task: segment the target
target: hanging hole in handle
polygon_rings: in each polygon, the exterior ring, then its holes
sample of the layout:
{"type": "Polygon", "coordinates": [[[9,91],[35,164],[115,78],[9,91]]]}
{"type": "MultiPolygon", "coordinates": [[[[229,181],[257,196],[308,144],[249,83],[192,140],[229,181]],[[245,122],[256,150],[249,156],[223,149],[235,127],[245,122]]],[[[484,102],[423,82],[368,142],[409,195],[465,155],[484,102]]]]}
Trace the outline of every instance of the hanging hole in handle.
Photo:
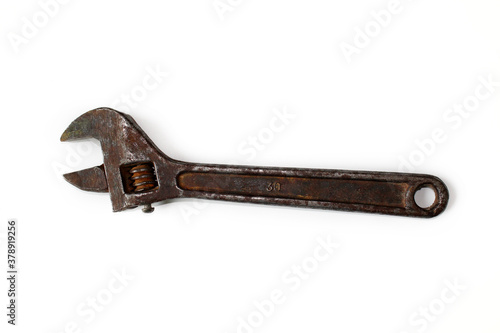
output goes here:
{"type": "Polygon", "coordinates": [[[419,208],[429,210],[433,208],[437,203],[438,196],[436,188],[430,184],[425,184],[418,187],[414,193],[414,199],[415,203],[419,208]]]}

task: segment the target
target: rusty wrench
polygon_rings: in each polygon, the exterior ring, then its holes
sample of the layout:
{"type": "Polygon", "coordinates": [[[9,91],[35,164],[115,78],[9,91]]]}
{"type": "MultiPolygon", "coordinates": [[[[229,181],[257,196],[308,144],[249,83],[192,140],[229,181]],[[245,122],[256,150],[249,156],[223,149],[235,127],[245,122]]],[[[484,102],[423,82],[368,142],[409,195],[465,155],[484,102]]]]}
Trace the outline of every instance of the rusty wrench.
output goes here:
{"type": "Polygon", "coordinates": [[[449,196],[446,185],[437,177],[419,174],[314,169],[258,167],[188,163],[172,159],[159,150],[151,140],[130,116],[108,108],[98,108],[82,115],[70,124],[61,137],[61,142],[92,138],[99,140],[103,151],[104,161],[102,165],[63,175],[66,180],[82,190],[110,193],[113,208],[115,212],[143,205],[143,211],[152,212],[151,203],[177,198],[198,198],[331,209],[337,210],[367,212],[416,217],[435,217],[446,208],[449,196]],[[415,192],[424,187],[430,187],[435,193],[435,201],[427,208],[419,207],[414,198],[415,192]]]}

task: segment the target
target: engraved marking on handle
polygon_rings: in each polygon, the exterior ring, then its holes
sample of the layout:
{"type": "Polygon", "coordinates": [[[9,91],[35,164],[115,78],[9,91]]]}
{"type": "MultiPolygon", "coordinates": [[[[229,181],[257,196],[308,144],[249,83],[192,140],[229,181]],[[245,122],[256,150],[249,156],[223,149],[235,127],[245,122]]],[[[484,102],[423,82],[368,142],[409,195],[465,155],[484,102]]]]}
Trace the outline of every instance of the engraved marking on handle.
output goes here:
{"type": "Polygon", "coordinates": [[[274,182],[276,183],[270,182],[272,183],[269,183],[266,189],[268,189],[266,190],[270,192],[273,191],[280,191],[281,189],[281,184],[278,182],[274,182]]]}

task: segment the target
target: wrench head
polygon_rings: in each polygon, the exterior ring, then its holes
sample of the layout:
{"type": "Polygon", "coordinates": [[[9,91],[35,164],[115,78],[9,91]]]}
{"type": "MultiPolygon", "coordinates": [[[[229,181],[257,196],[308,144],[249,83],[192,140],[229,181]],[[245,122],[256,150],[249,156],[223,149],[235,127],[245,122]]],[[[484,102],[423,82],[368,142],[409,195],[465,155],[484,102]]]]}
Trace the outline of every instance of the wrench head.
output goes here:
{"type": "Polygon", "coordinates": [[[114,212],[164,200],[171,197],[175,197],[174,173],[169,166],[174,164],[173,160],[160,151],[144,132],[130,116],[109,108],[98,108],[85,113],[72,122],[61,136],[61,141],[73,141],[94,138],[100,142],[103,153],[104,161],[103,165],[70,173],[64,175],[66,180],[80,189],[97,192],[109,192],[114,212]]]}

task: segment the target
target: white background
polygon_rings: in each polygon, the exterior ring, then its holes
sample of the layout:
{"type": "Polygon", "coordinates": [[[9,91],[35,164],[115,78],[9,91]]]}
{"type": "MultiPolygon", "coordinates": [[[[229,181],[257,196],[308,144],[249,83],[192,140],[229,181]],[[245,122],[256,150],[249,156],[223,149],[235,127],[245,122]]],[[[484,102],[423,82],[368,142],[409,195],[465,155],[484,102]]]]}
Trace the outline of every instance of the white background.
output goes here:
{"type": "Polygon", "coordinates": [[[211,1],[70,1],[52,8],[53,14],[45,23],[40,4],[34,0],[0,2],[1,55],[0,76],[2,123],[2,165],[1,232],[5,234],[7,218],[19,219],[19,326],[6,325],[6,279],[1,284],[1,332],[238,332],[240,320],[260,318],[254,303],[268,300],[273,289],[283,290],[285,301],[254,327],[239,328],[239,332],[500,332],[500,294],[498,194],[499,86],[465,118],[445,118],[449,108],[473,97],[482,77],[500,81],[499,1],[400,1],[399,12],[348,60],[340,46],[354,43],[358,30],[375,23],[372,13],[387,9],[390,1],[221,1],[231,8],[220,16],[211,1]],[[437,175],[448,185],[451,197],[448,209],[439,217],[428,220],[389,216],[182,199],[157,207],[154,213],[146,216],[139,209],[112,214],[109,195],[83,192],[66,183],[60,174],[102,163],[99,146],[58,142],[62,132],[78,115],[99,106],[114,106],[130,114],[168,156],[186,161],[317,168],[401,171],[401,160],[413,156],[415,172],[437,175]],[[318,244],[317,238],[336,240],[341,244],[294,292],[284,278],[292,266],[309,262],[318,244]],[[277,109],[295,115],[250,157],[248,138],[266,134],[277,109]],[[121,96],[139,92],[151,69],[169,73],[129,107],[120,102],[121,96]],[[133,277],[119,293],[106,291],[118,271],[133,277]],[[417,143],[430,139],[436,127],[443,131],[446,139],[427,146],[427,154],[419,153],[417,143]],[[467,287],[448,303],[439,300],[447,294],[447,280],[467,287]],[[87,301],[97,296],[109,302],[91,316],[87,301]],[[438,314],[425,321],[415,313],[431,305],[438,314]],[[30,35],[26,25],[35,20],[40,27],[30,35]],[[88,310],[83,317],[78,309],[88,310]]]}

